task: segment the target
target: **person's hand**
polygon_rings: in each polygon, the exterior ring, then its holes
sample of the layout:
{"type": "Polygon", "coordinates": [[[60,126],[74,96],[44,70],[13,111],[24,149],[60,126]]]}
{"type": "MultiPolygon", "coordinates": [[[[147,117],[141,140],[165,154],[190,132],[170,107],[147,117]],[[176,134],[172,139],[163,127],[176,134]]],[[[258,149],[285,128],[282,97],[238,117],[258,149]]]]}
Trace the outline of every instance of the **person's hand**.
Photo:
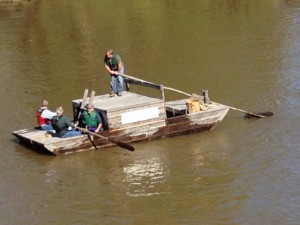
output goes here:
{"type": "Polygon", "coordinates": [[[83,127],[83,131],[86,133],[90,132],[89,131],[87,126],[86,125],[84,129],[83,127]]]}
{"type": "Polygon", "coordinates": [[[75,121],[73,124],[74,128],[76,129],[79,123],[79,121],[75,121]]]}

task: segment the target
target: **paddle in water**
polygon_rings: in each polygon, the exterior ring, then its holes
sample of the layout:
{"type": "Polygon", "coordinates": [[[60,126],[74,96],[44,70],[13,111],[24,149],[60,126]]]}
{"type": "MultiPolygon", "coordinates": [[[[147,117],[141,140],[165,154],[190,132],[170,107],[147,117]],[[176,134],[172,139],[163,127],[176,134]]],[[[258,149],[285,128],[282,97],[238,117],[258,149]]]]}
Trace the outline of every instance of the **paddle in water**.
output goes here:
{"type": "Polygon", "coordinates": [[[251,113],[246,113],[244,117],[245,118],[247,119],[252,118],[256,118],[269,117],[273,116],[273,112],[261,112],[253,114],[251,113]]]}
{"type": "Polygon", "coordinates": [[[120,147],[126,149],[130,151],[134,151],[135,150],[134,147],[126,143],[118,141],[116,141],[112,139],[99,134],[94,132],[92,132],[86,129],[77,127],[77,129],[81,130],[82,131],[91,135],[93,135],[101,138],[104,139],[108,140],[110,142],[114,143],[120,147]]]}

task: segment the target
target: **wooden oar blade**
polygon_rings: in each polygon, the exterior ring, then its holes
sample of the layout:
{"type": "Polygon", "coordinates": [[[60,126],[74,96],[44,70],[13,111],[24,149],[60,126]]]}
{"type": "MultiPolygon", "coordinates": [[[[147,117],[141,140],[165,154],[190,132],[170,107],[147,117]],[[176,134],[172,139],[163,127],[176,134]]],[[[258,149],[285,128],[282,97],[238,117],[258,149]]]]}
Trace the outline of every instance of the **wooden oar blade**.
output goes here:
{"type": "Polygon", "coordinates": [[[273,116],[273,112],[261,112],[253,114],[251,113],[246,113],[244,117],[245,118],[258,118],[269,117],[273,116]]]}
{"type": "Polygon", "coordinates": [[[98,149],[91,137],[89,133],[87,134],[88,138],[96,150],[97,149],[98,149]]]}
{"type": "Polygon", "coordinates": [[[126,149],[130,151],[134,151],[135,150],[134,147],[123,142],[113,141],[115,143],[119,146],[126,149]]]}

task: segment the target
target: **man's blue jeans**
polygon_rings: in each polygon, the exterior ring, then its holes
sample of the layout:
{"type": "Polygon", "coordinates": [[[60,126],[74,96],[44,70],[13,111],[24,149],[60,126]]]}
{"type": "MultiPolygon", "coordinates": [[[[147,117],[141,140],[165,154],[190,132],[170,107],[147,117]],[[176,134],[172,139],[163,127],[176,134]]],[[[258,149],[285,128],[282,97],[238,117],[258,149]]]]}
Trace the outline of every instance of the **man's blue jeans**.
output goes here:
{"type": "MultiPolygon", "coordinates": [[[[110,86],[112,92],[117,93],[121,93],[123,90],[123,77],[120,75],[111,75],[110,86]]],[[[124,66],[120,71],[121,74],[124,74],[124,66]]]]}
{"type": "Polygon", "coordinates": [[[46,131],[53,130],[54,130],[54,129],[51,124],[44,124],[46,125],[42,125],[41,128],[41,129],[46,131]]]}
{"type": "Polygon", "coordinates": [[[82,135],[80,131],[71,130],[69,131],[62,136],[62,138],[64,138],[76,136],[82,135]]]}

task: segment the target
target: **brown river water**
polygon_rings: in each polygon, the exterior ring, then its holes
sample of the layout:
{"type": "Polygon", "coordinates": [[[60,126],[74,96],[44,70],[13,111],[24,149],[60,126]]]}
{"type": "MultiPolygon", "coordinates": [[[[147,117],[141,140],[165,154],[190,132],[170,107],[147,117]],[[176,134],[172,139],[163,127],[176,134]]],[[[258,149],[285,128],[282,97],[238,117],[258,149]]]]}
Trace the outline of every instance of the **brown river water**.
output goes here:
{"type": "MultiPolygon", "coordinates": [[[[244,224],[300,224],[300,154],[299,150],[300,116],[300,0],[154,0],[150,1],[122,0],[85,1],[59,0],[44,1],[37,0],[18,4],[0,3],[0,94],[1,98],[0,177],[0,225],[38,224],[102,224],[142,225],[204,224],[221,225],[244,224]],[[63,104],[67,115],[71,117],[71,100],[81,98],[84,89],[95,90],[97,95],[109,93],[109,76],[103,68],[103,54],[110,48],[115,49],[121,56],[125,64],[126,74],[191,93],[207,89],[211,100],[252,112],[272,111],[275,115],[269,118],[245,120],[243,114],[232,109],[215,131],[134,144],[135,149],[133,153],[117,147],[105,151],[100,150],[55,157],[32,150],[20,144],[12,135],[12,131],[36,126],[35,112],[44,98],[48,100],[52,110],[63,104]]],[[[182,96],[168,92],[165,96],[170,99],[182,96]]],[[[152,94],[152,90],[135,88],[142,93],[152,94]]]]}

